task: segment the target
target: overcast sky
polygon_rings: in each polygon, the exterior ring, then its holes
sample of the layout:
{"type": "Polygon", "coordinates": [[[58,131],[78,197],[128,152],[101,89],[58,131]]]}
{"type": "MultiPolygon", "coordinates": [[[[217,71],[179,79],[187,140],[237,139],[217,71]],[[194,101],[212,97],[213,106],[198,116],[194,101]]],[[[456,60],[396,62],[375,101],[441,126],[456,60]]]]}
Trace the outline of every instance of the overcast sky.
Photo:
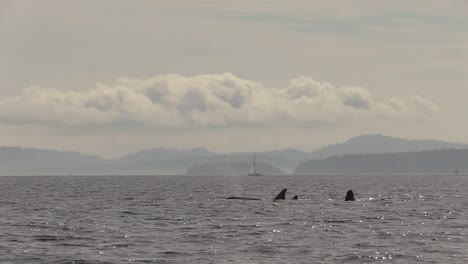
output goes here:
{"type": "Polygon", "coordinates": [[[431,138],[468,143],[468,1],[415,0],[411,1],[309,1],[219,1],[116,1],[45,1],[0,0],[0,145],[74,150],[111,157],[152,147],[172,147],[181,148],[204,147],[219,152],[281,149],[291,147],[309,151],[327,144],[339,142],[360,134],[377,133],[408,138],[431,138]]]}

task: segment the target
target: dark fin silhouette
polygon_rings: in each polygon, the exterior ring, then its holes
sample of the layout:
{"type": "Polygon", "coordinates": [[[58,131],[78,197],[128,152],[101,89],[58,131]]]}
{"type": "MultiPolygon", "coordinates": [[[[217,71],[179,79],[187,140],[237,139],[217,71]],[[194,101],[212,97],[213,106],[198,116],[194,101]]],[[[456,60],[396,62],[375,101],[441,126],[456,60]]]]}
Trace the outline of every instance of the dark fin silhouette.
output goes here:
{"type": "Polygon", "coordinates": [[[226,199],[230,199],[245,200],[261,200],[260,198],[256,198],[244,197],[229,197],[226,199]]]}
{"type": "Polygon", "coordinates": [[[275,200],[285,200],[285,197],[287,189],[283,189],[274,199],[275,200]]]}
{"type": "Polygon", "coordinates": [[[298,196],[296,194],[293,198],[293,200],[298,200],[298,196]]]}
{"type": "Polygon", "coordinates": [[[346,194],[345,201],[355,201],[355,199],[354,194],[352,190],[349,190],[346,194]]]}

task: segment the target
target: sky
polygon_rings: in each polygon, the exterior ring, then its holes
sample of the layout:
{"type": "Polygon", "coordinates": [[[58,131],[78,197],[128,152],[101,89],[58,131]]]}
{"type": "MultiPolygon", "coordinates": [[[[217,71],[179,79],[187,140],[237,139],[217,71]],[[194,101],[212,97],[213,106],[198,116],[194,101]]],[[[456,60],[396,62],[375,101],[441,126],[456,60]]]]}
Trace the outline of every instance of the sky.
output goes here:
{"type": "Polygon", "coordinates": [[[12,146],[72,150],[109,157],[116,157],[140,150],[156,147],[184,148],[203,147],[218,152],[267,150],[294,148],[310,151],[322,146],[344,141],[353,136],[372,133],[415,139],[428,138],[468,143],[468,111],[468,0],[450,0],[377,1],[369,0],[329,1],[290,1],[271,0],[235,1],[219,0],[183,1],[117,0],[49,1],[0,0],[0,146],[12,146]]]}

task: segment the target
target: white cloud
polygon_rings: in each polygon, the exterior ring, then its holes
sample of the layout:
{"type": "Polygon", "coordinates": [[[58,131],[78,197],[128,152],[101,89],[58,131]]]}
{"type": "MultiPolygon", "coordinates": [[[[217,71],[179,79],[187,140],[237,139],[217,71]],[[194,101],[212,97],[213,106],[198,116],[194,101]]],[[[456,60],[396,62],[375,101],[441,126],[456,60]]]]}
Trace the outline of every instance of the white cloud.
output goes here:
{"type": "Polygon", "coordinates": [[[416,96],[408,96],[404,99],[395,97],[389,99],[384,102],[380,102],[375,105],[376,113],[381,117],[385,119],[392,120],[427,120],[433,117],[439,113],[440,109],[438,105],[431,101],[424,98],[420,96],[414,95],[416,96]]]}
{"type": "Polygon", "coordinates": [[[259,125],[268,126],[285,125],[300,125],[305,123],[324,122],[331,123],[356,118],[394,120],[423,120],[435,116],[440,110],[434,102],[419,96],[408,96],[400,98],[391,98],[381,101],[375,100],[367,89],[360,87],[336,87],[328,83],[322,83],[308,77],[300,77],[292,79],[286,88],[265,87],[260,83],[239,78],[229,73],[186,77],[175,74],[163,75],[147,79],[119,79],[114,85],[98,84],[94,89],[86,91],[69,91],[37,87],[26,88],[22,93],[16,96],[0,98],[0,122],[18,124],[61,125],[65,126],[135,124],[164,127],[259,125]]]}

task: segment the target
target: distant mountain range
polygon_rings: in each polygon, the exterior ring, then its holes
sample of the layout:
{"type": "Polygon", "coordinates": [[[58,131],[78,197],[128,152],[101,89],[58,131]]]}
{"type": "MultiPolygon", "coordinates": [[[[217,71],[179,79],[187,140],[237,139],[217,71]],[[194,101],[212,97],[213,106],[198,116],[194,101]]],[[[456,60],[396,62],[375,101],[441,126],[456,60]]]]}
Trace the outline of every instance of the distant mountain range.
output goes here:
{"type": "Polygon", "coordinates": [[[67,175],[76,170],[85,170],[102,163],[104,160],[96,156],[82,154],[77,152],[60,151],[39,149],[34,149],[14,147],[0,147],[0,175],[41,175],[56,174],[60,171],[60,174],[67,175]]]}
{"type": "Polygon", "coordinates": [[[442,149],[429,151],[376,154],[352,154],[340,156],[335,156],[322,160],[311,160],[301,163],[294,172],[295,175],[321,175],[372,174],[449,174],[468,173],[468,149],[442,149]]]}
{"type": "Polygon", "coordinates": [[[459,149],[468,148],[468,144],[454,143],[436,140],[412,140],[386,136],[375,134],[368,134],[370,135],[365,135],[354,137],[343,143],[325,146],[311,153],[311,159],[322,159],[338,155],[355,154],[389,153],[408,152],[415,152],[440,149],[459,149]]]}
{"type": "MultiPolygon", "coordinates": [[[[183,150],[164,148],[155,148],[142,151],[114,159],[104,159],[100,157],[73,152],[13,147],[0,147],[0,175],[136,175],[211,174],[221,174],[225,175],[238,174],[247,174],[253,154],[252,152],[239,152],[224,154],[215,153],[202,148],[183,150]]],[[[468,144],[463,144],[432,140],[411,140],[372,134],[355,137],[343,143],[323,147],[311,152],[306,152],[294,149],[257,152],[258,171],[266,170],[264,174],[290,173],[308,174],[325,173],[325,166],[334,167],[331,165],[338,157],[327,159],[333,156],[356,154],[364,154],[373,156],[369,154],[388,153],[413,152],[414,153],[440,149],[468,149],[468,144]],[[319,160],[324,160],[321,164],[319,160]]]]}

